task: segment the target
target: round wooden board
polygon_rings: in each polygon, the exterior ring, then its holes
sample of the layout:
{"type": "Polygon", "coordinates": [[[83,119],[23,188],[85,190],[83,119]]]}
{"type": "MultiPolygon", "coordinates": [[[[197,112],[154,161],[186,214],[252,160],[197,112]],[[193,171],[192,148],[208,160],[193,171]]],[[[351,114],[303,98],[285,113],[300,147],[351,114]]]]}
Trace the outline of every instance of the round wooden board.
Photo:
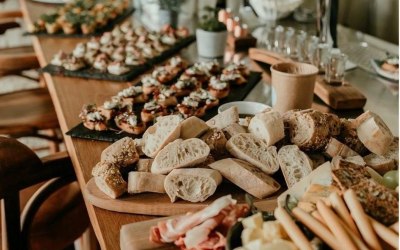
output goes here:
{"type": "MultiPolygon", "coordinates": [[[[116,199],[112,199],[99,190],[92,177],[86,185],[85,196],[93,206],[112,211],[137,214],[149,215],[166,216],[177,215],[195,211],[202,209],[216,199],[227,194],[232,194],[232,197],[238,201],[238,204],[245,203],[245,192],[232,184],[228,183],[224,183],[219,186],[215,194],[202,203],[193,203],[186,201],[180,200],[172,204],[167,194],[145,193],[132,195],[126,194],[116,199]]],[[[266,211],[272,211],[276,206],[277,202],[276,200],[277,196],[273,196],[262,200],[255,200],[254,204],[259,208],[266,211]]]]}

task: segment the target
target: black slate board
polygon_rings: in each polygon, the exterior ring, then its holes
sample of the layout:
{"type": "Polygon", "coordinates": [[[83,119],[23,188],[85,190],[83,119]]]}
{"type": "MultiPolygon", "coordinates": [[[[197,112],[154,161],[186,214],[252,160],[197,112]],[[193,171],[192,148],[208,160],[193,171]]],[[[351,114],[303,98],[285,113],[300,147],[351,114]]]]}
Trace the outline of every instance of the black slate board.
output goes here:
{"type": "Polygon", "coordinates": [[[115,26],[123,21],[128,17],[132,15],[132,14],[135,10],[135,8],[131,7],[127,9],[123,12],[123,13],[110,22],[105,26],[99,29],[95,30],[95,32],[93,33],[87,34],[77,33],[71,34],[67,34],[63,33],[62,28],[59,32],[52,34],[50,34],[44,31],[31,33],[29,32],[25,32],[24,35],[31,35],[43,37],[58,37],[63,38],[72,37],[79,38],[86,37],[99,36],[103,34],[104,32],[111,31],[115,26]]]}
{"type": "Polygon", "coordinates": [[[180,40],[170,48],[159,55],[155,57],[148,60],[145,64],[136,66],[130,66],[131,70],[127,73],[122,75],[114,75],[107,73],[102,72],[92,68],[88,68],[76,71],[72,71],[66,70],[62,67],[49,64],[40,70],[54,75],[60,75],[70,77],[77,77],[82,78],[103,80],[124,82],[133,80],[136,77],[153,67],[153,65],[160,63],[165,60],[169,58],[177,53],[182,49],[188,46],[196,40],[196,36],[192,35],[180,40]]]}
{"type": "MultiPolygon", "coordinates": [[[[114,142],[124,137],[128,136],[134,138],[141,138],[141,135],[135,135],[131,134],[118,130],[116,126],[112,126],[116,130],[100,131],[90,130],[85,127],[82,122],[67,132],[66,134],[74,138],[88,139],[101,141],[114,142]]],[[[246,85],[242,86],[232,86],[231,91],[228,97],[220,100],[220,105],[230,102],[243,100],[250,92],[261,79],[261,73],[255,72],[251,72],[246,85]]],[[[218,113],[218,107],[214,107],[214,108],[207,110],[205,116],[202,117],[203,120],[208,120],[214,116],[218,113]]]]}

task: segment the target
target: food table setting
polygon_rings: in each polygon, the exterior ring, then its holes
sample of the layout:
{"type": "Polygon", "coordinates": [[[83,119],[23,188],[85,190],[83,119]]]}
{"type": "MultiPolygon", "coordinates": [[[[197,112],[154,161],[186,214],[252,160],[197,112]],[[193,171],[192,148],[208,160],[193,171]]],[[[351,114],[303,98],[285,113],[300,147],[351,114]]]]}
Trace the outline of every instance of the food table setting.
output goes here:
{"type": "MultiPolygon", "coordinates": [[[[384,204],[398,207],[397,194],[380,182],[391,180],[398,163],[398,116],[398,101],[385,86],[376,84],[375,77],[359,68],[346,73],[346,78],[366,97],[365,112],[359,110],[354,115],[344,112],[347,119],[327,113],[330,109],[285,112],[294,108],[310,108],[313,101],[313,89],[291,98],[279,96],[287,90],[274,89],[276,102],[271,99],[271,85],[261,81],[265,62],[253,63],[242,51],[223,63],[213,60],[200,60],[197,56],[193,29],[165,27],[153,33],[135,23],[117,22],[118,16],[130,11],[130,7],[123,8],[125,1],[115,5],[115,25],[95,38],[75,34],[98,29],[92,26],[73,31],[69,25],[57,27],[37,23],[43,13],[51,13],[52,6],[25,0],[20,0],[27,26],[36,28],[29,31],[46,33],[33,36],[34,45],[55,107],[68,152],[72,160],[94,230],[102,249],[126,249],[173,248],[173,241],[179,247],[193,248],[205,243],[213,244],[214,249],[235,248],[243,245],[246,249],[262,249],[263,244],[275,244],[282,249],[310,248],[314,238],[333,249],[341,248],[329,238],[344,239],[354,249],[366,247],[394,246],[393,237],[399,236],[389,227],[399,220],[391,209],[384,210],[384,216],[375,212],[357,197],[368,188],[382,192],[393,199],[384,204]],[[243,103],[223,109],[231,101],[255,101],[275,106],[272,111],[268,106],[246,108],[243,103]],[[360,168],[363,175],[350,184],[345,176],[360,168]],[[157,216],[179,216],[171,218],[159,218],[157,222],[147,221],[157,216]],[[249,217],[241,221],[239,230],[236,223],[240,217],[249,217]],[[261,234],[274,231],[280,231],[269,237],[261,234]],[[343,229],[337,234],[331,224],[343,229]],[[274,210],[276,206],[290,210],[274,210]],[[303,223],[300,228],[294,221],[303,223]],[[89,53],[91,47],[97,53],[89,53]],[[333,164],[322,164],[327,160],[333,164]],[[280,101],[289,100],[285,105],[280,101]]],[[[235,38],[247,37],[249,32],[245,24],[240,24],[240,29],[231,31],[235,38]]],[[[316,67],[295,69],[296,74],[313,75],[315,83],[316,67]]],[[[276,66],[276,72],[292,73],[276,66]]],[[[272,87],[277,79],[272,68],[272,87]]],[[[320,100],[312,105],[324,106],[320,100]]],[[[222,18],[228,28],[231,24],[222,18]]],[[[284,58],[285,63],[295,62],[284,58]]]]}

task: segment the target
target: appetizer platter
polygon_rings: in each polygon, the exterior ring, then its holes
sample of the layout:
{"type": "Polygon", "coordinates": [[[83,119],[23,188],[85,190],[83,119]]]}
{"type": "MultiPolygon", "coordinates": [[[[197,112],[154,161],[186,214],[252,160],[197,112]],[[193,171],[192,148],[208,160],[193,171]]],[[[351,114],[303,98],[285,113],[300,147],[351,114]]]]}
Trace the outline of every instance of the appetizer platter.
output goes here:
{"type": "MultiPolygon", "coordinates": [[[[246,192],[256,198],[255,202],[256,206],[265,210],[271,210],[282,200],[275,197],[283,191],[293,188],[298,191],[304,190],[296,187],[297,183],[316,171],[322,171],[327,167],[322,164],[328,160],[335,164],[339,164],[341,171],[332,170],[333,178],[326,178],[321,175],[320,184],[324,184],[325,179],[335,179],[339,192],[356,186],[351,183],[344,187],[342,182],[356,180],[357,176],[349,177],[348,170],[363,176],[374,176],[374,180],[364,180],[368,182],[378,179],[392,179],[392,183],[372,184],[374,189],[392,192],[398,188],[398,180],[393,180],[398,168],[398,141],[378,115],[368,111],[353,120],[341,119],[335,115],[312,110],[289,111],[281,115],[279,112],[269,109],[246,119],[240,125],[237,107],[232,107],[205,122],[194,115],[184,120],[178,114],[159,117],[154,125],[147,128],[141,139],[124,138],[114,143],[104,150],[98,163],[92,170],[92,179],[87,183],[85,196],[95,206],[114,211],[140,214],[163,215],[174,215],[197,210],[224,195],[231,194],[238,204],[244,204],[246,192]],[[365,174],[363,169],[370,169],[372,174],[365,174]]],[[[398,203],[398,198],[391,197],[390,205],[398,203]]],[[[375,216],[370,208],[365,208],[368,213],[375,218],[382,215],[375,216]]],[[[369,204],[380,204],[377,199],[369,204]]],[[[333,187],[322,192],[328,193],[333,187]]],[[[381,218],[380,222],[390,223],[381,218]]],[[[363,192],[356,194],[362,198],[363,192]]],[[[398,213],[391,213],[392,218],[398,213]]],[[[362,199],[363,206],[368,207],[362,199]]],[[[396,204],[393,209],[399,209],[396,204]]],[[[389,218],[386,212],[384,217],[389,218]]]]}
{"type": "Polygon", "coordinates": [[[133,8],[129,6],[129,1],[125,0],[117,0],[113,1],[107,0],[75,0],[68,3],[58,8],[54,12],[42,15],[28,28],[29,34],[33,35],[42,36],[78,37],[97,35],[101,35],[103,32],[111,30],[114,26],[121,22],[132,14],[134,10],[133,8]]]}
{"type": "Polygon", "coordinates": [[[158,32],[151,32],[142,27],[133,27],[131,22],[126,22],[121,25],[116,27],[110,32],[106,32],[100,37],[93,37],[88,41],[84,43],[78,43],[72,53],[66,53],[61,50],[54,56],[50,63],[41,70],[54,75],[62,75],[66,76],[115,81],[129,81],[147,70],[151,69],[153,65],[161,62],[172,56],[195,41],[195,36],[189,34],[187,28],[174,29],[170,26],[166,25],[158,32]]]}
{"type": "Polygon", "coordinates": [[[179,56],[174,56],[164,64],[155,68],[152,73],[143,76],[140,83],[122,90],[102,104],[88,104],[84,106],[80,116],[82,123],[71,129],[67,134],[73,137],[114,142],[126,136],[137,138],[152,124],[156,117],[171,114],[178,114],[185,118],[195,116],[207,120],[218,113],[218,105],[236,100],[243,100],[246,96],[261,79],[260,73],[252,72],[242,63],[232,63],[223,68],[216,61],[204,62],[198,62],[191,66],[179,56]]]}
{"type": "Polygon", "coordinates": [[[389,57],[384,60],[377,60],[373,59],[371,60],[371,64],[375,71],[381,76],[385,78],[396,82],[396,84],[399,80],[399,60],[398,56],[392,56],[390,57],[389,57]]]}

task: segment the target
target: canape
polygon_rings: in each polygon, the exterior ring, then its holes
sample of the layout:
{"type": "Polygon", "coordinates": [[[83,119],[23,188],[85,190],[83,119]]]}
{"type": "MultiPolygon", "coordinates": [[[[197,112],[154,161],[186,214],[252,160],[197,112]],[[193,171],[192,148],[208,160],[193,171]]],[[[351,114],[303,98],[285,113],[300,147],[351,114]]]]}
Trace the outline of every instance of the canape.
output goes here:
{"type": "Polygon", "coordinates": [[[211,77],[208,90],[210,94],[216,98],[220,99],[224,98],[228,96],[230,91],[229,83],[227,83],[227,82],[217,78],[218,77],[212,76],[214,77],[211,77]]]}
{"type": "Polygon", "coordinates": [[[160,83],[155,78],[150,75],[146,75],[142,77],[143,91],[145,95],[149,95],[156,91],[158,91],[159,87],[160,87],[160,83]]]}
{"type": "Polygon", "coordinates": [[[100,49],[101,52],[111,56],[114,51],[114,46],[111,44],[105,44],[107,45],[102,45],[100,49]]]}
{"type": "Polygon", "coordinates": [[[111,32],[107,32],[103,33],[103,34],[100,39],[100,44],[102,45],[106,45],[111,43],[112,41],[112,37],[113,39],[111,32]]]}
{"type": "Polygon", "coordinates": [[[122,98],[123,103],[127,105],[131,105],[135,103],[145,103],[148,99],[147,94],[146,96],[143,92],[143,87],[141,86],[131,86],[118,92],[117,96],[121,98],[122,98]]]}
{"type": "Polygon", "coordinates": [[[189,118],[187,117],[193,116],[202,117],[205,113],[205,106],[201,106],[201,104],[199,101],[199,100],[189,96],[186,96],[181,103],[177,105],[178,111],[182,114],[184,118],[189,118]]]}
{"type": "Polygon", "coordinates": [[[115,96],[110,99],[112,100],[105,101],[102,106],[98,107],[99,112],[106,118],[106,121],[108,121],[117,115],[117,114],[125,105],[122,100],[123,99],[118,96],[115,96]]]}
{"type": "Polygon", "coordinates": [[[201,100],[200,101],[201,105],[205,106],[206,109],[209,109],[213,107],[218,106],[220,100],[211,95],[209,91],[208,91],[204,89],[200,88],[195,91],[191,92],[189,96],[195,99],[201,100]]]}
{"type": "Polygon", "coordinates": [[[227,72],[226,72],[220,75],[221,82],[222,81],[223,81],[227,82],[231,84],[239,85],[243,85],[243,84],[247,83],[247,81],[238,70],[233,71],[227,72]]]}
{"type": "Polygon", "coordinates": [[[130,69],[127,67],[126,66],[124,62],[111,62],[107,67],[107,68],[108,73],[115,75],[121,75],[126,73],[129,72],[130,69]]]}
{"type": "Polygon", "coordinates": [[[67,59],[68,57],[66,53],[65,53],[61,50],[53,56],[53,58],[50,63],[53,65],[58,66],[62,66],[67,59]]]}
{"type": "Polygon", "coordinates": [[[142,121],[146,123],[148,122],[152,122],[156,117],[165,115],[166,113],[166,112],[165,108],[164,108],[154,100],[151,101],[146,103],[145,104],[141,112],[141,117],[142,121]]]}
{"type": "Polygon", "coordinates": [[[63,66],[66,70],[75,71],[79,70],[85,67],[85,64],[82,58],[77,58],[73,56],[69,57],[64,61],[63,66]]]}
{"type": "Polygon", "coordinates": [[[175,75],[174,75],[169,72],[167,67],[163,66],[158,66],[160,67],[156,67],[152,73],[152,77],[156,79],[158,79],[156,80],[162,84],[165,84],[173,79],[175,75]]]}
{"type": "Polygon", "coordinates": [[[194,77],[198,80],[197,81],[203,84],[207,83],[209,80],[209,76],[208,74],[200,64],[196,63],[196,64],[186,69],[184,73],[181,76],[182,79],[194,77]]]}
{"type": "Polygon", "coordinates": [[[82,121],[84,126],[89,129],[92,130],[102,131],[107,130],[106,119],[100,112],[97,108],[95,104],[90,104],[88,105],[84,105],[80,114],[79,113],[79,117],[82,121]]]}
{"type": "Polygon", "coordinates": [[[212,60],[214,61],[205,62],[201,62],[199,66],[200,68],[204,68],[204,71],[208,73],[210,75],[215,75],[220,74],[221,70],[221,67],[217,60],[212,60]]]}
{"type": "Polygon", "coordinates": [[[111,57],[114,61],[121,62],[125,60],[125,51],[124,47],[120,46],[121,47],[116,48],[113,52],[111,56],[111,57]]]}
{"type": "Polygon", "coordinates": [[[198,82],[196,78],[192,77],[188,78],[179,79],[173,86],[172,84],[171,88],[178,94],[175,94],[179,97],[180,96],[186,96],[188,95],[193,91],[200,87],[200,83],[198,82]]]}
{"type": "Polygon", "coordinates": [[[136,115],[131,111],[127,111],[117,115],[114,120],[117,126],[118,127],[125,132],[137,135],[141,134],[145,131],[146,127],[146,125],[144,122],[140,121],[139,117],[136,115]]]}
{"type": "Polygon", "coordinates": [[[176,106],[178,102],[176,96],[175,97],[176,93],[173,89],[166,87],[162,87],[159,92],[156,93],[154,97],[158,104],[159,104],[164,107],[175,106],[176,106]]]}
{"type": "Polygon", "coordinates": [[[86,45],[88,50],[96,50],[96,51],[100,49],[100,44],[99,39],[95,38],[97,37],[92,37],[87,43],[86,45]]]}
{"type": "Polygon", "coordinates": [[[92,67],[102,72],[106,72],[107,71],[107,67],[109,62],[109,59],[107,55],[108,54],[102,53],[98,55],[97,55],[94,62],[93,63],[92,67]]]}
{"type": "Polygon", "coordinates": [[[244,78],[248,77],[250,73],[248,68],[243,61],[241,61],[237,63],[232,63],[227,66],[223,69],[223,74],[229,74],[227,73],[235,72],[239,71],[239,72],[244,78]]]}
{"type": "Polygon", "coordinates": [[[74,57],[79,58],[83,58],[85,55],[86,49],[86,45],[83,43],[78,43],[74,49],[72,53],[74,57]]]}

